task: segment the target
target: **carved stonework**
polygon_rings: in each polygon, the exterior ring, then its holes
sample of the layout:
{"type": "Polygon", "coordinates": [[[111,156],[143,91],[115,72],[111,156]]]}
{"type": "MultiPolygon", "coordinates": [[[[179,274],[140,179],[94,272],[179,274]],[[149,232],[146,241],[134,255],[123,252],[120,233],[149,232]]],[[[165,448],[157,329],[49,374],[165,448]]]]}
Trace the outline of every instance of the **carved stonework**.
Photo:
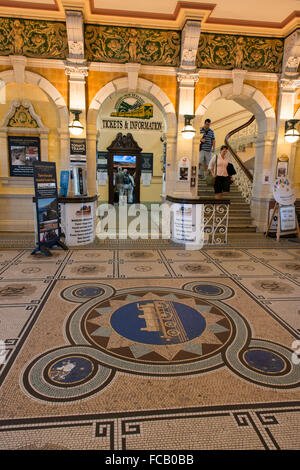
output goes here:
{"type": "Polygon", "coordinates": [[[8,112],[4,117],[0,126],[2,128],[10,128],[14,127],[26,129],[34,129],[47,130],[47,129],[42,122],[41,118],[35,112],[33,106],[29,100],[25,100],[21,101],[15,100],[11,102],[10,108],[8,112]]]}
{"type": "Polygon", "coordinates": [[[65,71],[66,75],[70,76],[75,75],[78,77],[83,78],[87,76],[88,76],[88,68],[85,61],[80,61],[78,62],[77,60],[71,61],[71,59],[70,59],[66,61],[65,66],[65,71]]]}
{"type": "Polygon", "coordinates": [[[196,63],[197,67],[201,68],[218,69],[241,69],[253,71],[280,73],[283,54],[283,40],[278,38],[269,38],[208,33],[201,33],[200,37],[196,63]]]}
{"type": "Polygon", "coordinates": [[[284,44],[284,53],[282,66],[282,70],[283,74],[287,73],[288,74],[297,74],[298,72],[299,61],[300,53],[300,30],[296,30],[296,31],[285,39],[284,44]]]}
{"type": "Polygon", "coordinates": [[[68,53],[67,35],[65,22],[51,22],[39,20],[34,20],[7,18],[0,18],[0,55],[17,55],[29,57],[49,58],[62,59],[66,58],[68,53]]]}
{"type": "Polygon", "coordinates": [[[196,68],[196,59],[201,28],[201,23],[194,21],[187,21],[184,27],[182,34],[182,42],[181,47],[182,51],[181,56],[181,68],[194,69],[196,68]]]}
{"type": "Polygon", "coordinates": [[[198,73],[190,73],[186,71],[181,71],[177,73],[177,81],[182,84],[189,84],[193,85],[198,81],[199,77],[198,73]]]}
{"type": "Polygon", "coordinates": [[[83,43],[82,42],[70,41],[69,44],[69,50],[70,54],[75,55],[83,55],[84,51],[83,43]]]}
{"type": "Polygon", "coordinates": [[[128,28],[115,26],[85,25],[85,44],[87,60],[91,61],[121,63],[128,63],[126,62],[145,64],[158,65],[179,66],[180,54],[180,32],[139,28],[128,28]]]}
{"type": "Polygon", "coordinates": [[[284,92],[294,92],[300,85],[300,79],[292,79],[282,78],[280,81],[280,90],[284,92]]]}
{"type": "Polygon", "coordinates": [[[128,148],[128,150],[134,151],[139,154],[142,150],[134,139],[131,133],[127,133],[127,135],[120,133],[118,133],[115,140],[112,143],[107,149],[109,151],[120,150],[124,150],[125,152],[128,148]]]}
{"type": "Polygon", "coordinates": [[[26,109],[21,103],[17,108],[16,106],[14,115],[9,119],[7,126],[10,127],[34,128],[35,128],[39,127],[35,119],[33,119],[27,107],[26,109]]]}

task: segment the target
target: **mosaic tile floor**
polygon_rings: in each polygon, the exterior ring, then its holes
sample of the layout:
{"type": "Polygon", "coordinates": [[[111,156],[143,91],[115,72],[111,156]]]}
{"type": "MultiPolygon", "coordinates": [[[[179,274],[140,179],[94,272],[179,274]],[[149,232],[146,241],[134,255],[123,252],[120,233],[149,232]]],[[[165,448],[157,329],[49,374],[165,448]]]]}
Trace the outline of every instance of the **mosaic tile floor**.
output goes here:
{"type": "Polygon", "coordinates": [[[0,250],[0,449],[86,449],[113,450],[296,449],[300,448],[300,279],[300,250],[297,245],[279,246],[265,247],[213,247],[194,252],[153,246],[149,248],[54,251],[54,257],[32,256],[27,249],[0,250]]]}

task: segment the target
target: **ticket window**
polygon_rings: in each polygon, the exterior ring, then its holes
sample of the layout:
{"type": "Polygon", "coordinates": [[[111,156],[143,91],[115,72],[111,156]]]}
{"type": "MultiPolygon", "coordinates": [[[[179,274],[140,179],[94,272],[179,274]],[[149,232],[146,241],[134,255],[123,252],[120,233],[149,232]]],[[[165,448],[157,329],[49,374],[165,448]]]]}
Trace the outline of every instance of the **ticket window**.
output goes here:
{"type": "Polygon", "coordinates": [[[134,202],[139,203],[140,193],[140,177],[138,165],[138,156],[134,155],[121,155],[115,154],[110,156],[109,161],[109,202],[114,203],[118,202],[118,190],[116,182],[116,175],[120,167],[122,170],[127,169],[127,171],[133,178],[135,182],[134,193],[134,202]]]}

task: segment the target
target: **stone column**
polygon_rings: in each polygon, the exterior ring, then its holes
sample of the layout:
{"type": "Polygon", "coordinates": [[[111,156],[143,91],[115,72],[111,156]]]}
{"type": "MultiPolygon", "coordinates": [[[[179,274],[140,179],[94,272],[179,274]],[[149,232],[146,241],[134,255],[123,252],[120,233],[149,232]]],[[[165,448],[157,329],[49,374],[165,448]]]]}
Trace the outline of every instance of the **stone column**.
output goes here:
{"type": "MultiPolygon", "coordinates": [[[[177,79],[179,83],[178,98],[178,115],[177,136],[170,139],[167,134],[167,164],[167,169],[166,194],[181,198],[193,198],[197,197],[197,179],[194,187],[191,187],[190,178],[187,182],[179,180],[178,172],[179,168],[179,161],[183,158],[188,158],[191,172],[192,166],[196,166],[196,174],[198,174],[198,150],[193,143],[193,139],[189,140],[184,139],[181,132],[185,124],[185,115],[194,116],[194,104],[195,84],[199,77],[196,71],[196,58],[201,28],[201,21],[196,21],[188,20],[185,25],[182,32],[181,55],[181,60],[180,67],[177,74],[177,79]],[[170,153],[173,157],[171,162],[168,158],[170,153]]],[[[191,121],[192,126],[194,121],[191,121]]]]}
{"type": "Polygon", "coordinates": [[[177,76],[179,83],[179,93],[178,102],[179,100],[178,113],[177,144],[175,157],[175,161],[172,162],[172,169],[168,168],[168,172],[172,173],[173,184],[168,186],[171,191],[173,197],[186,198],[193,198],[197,196],[197,187],[191,188],[190,179],[187,181],[179,181],[178,174],[179,163],[181,159],[185,157],[189,159],[190,168],[194,165],[198,166],[198,153],[196,156],[193,147],[193,139],[188,140],[184,139],[181,132],[185,124],[185,115],[194,115],[194,85],[198,78],[198,73],[193,73],[179,72],[177,76]]]}

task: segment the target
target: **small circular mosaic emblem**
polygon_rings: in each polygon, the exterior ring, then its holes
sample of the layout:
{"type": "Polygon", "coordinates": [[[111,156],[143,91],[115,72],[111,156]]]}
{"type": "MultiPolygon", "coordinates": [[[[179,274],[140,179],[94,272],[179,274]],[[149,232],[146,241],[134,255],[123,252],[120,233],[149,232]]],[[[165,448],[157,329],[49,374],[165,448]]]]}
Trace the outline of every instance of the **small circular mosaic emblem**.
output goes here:
{"type": "Polygon", "coordinates": [[[201,294],[210,295],[214,296],[222,294],[224,291],[219,287],[213,285],[207,284],[209,285],[202,284],[204,285],[198,285],[194,287],[194,291],[201,294]]]}
{"type": "Polygon", "coordinates": [[[284,359],[276,353],[267,350],[261,349],[250,349],[245,352],[243,356],[245,363],[255,370],[265,374],[277,374],[286,371],[287,365],[284,359]]]}
{"type": "Polygon", "coordinates": [[[87,298],[94,297],[98,296],[103,293],[103,289],[96,287],[82,287],[84,288],[80,288],[74,291],[73,294],[78,297],[87,298]]]}
{"type": "Polygon", "coordinates": [[[86,381],[90,377],[93,372],[94,368],[92,361],[84,357],[80,356],[71,356],[63,358],[57,361],[49,367],[48,372],[48,379],[53,382],[57,384],[66,385],[72,385],[86,381]]]}

